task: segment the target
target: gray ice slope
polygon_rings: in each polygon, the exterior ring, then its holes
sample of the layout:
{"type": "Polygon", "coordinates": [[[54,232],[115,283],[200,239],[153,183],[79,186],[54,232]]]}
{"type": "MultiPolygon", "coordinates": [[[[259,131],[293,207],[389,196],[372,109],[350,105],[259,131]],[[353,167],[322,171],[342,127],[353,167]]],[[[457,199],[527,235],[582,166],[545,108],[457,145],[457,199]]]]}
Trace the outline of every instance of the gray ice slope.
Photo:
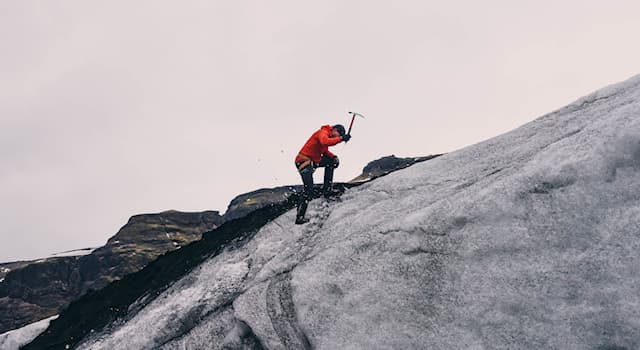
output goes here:
{"type": "Polygon", "coordinates": [[[248,244],[234,247],[207,261],[130,319],[83,343],[82,349],[207,349],[211,348],[330,349],[640,349],[640,97],[640,76],[597,92],[508,133],[393,174],[347,192],[338,204],[316,200],[310,207],[311,224],[296,227],[292,211],[265,226],[248,244]]]}

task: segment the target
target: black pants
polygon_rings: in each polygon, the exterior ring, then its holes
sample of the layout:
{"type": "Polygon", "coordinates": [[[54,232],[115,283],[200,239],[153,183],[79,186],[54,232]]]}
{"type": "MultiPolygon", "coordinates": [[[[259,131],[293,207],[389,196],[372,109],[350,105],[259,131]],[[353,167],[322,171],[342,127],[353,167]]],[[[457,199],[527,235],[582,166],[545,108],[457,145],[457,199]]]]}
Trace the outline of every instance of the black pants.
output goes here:
{"type": "Polygon", "coordinates": [[[303,183],[303,193],[300,197],[298,205],[298,218],[304,217],[304,216],[308,202],[313,198],[313,190],[314,186],[313,175],[315,168],[321,167],[325,168],[324,173],[323,192],[329,191],[332,185],[334,170],[338,164],[335,158],[331,158],[325,155],[323,155],[319,163],[311,163],[302,169],[298,168],[305,162],[296,162],[295,164],[301,176],[303,183]]]}

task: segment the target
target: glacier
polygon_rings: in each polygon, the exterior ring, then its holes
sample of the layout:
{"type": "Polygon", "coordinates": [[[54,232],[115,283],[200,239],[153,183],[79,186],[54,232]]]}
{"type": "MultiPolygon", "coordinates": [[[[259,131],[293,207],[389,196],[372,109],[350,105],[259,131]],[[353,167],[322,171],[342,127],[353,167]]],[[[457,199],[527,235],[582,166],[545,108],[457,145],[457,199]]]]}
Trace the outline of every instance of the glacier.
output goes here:
{"type": "Polygon", "coordinates": [[[310,224],[294,226],[295,211],[290,211],[263,226],[250,240],[231,244],[177,281],[152,300],[131,306],[128,316],[92,333],[77,346],[81,349],[596,349],[640,349],[640,253],[640,75],[588,95],[571,104],[502,135],[391,174],[345,192],[340,201],[314,200],[309,207],[310,224]]]}

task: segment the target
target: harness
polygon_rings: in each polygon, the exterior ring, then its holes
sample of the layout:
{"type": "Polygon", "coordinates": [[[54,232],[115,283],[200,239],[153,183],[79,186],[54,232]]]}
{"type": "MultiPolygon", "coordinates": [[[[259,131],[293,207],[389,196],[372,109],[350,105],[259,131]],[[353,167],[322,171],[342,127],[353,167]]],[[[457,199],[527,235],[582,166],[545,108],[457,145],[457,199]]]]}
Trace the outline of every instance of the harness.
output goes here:
{"type": "Polygon", "coordinates": [[[304,159],[304,162],[300,163],[300,164],[298,167],[298,171],[300,171],[307,167],[307,166],[312,165],[313,167],[313,162],[311,158],[301,153],[300,153],[296,156],[299,158],[304,159]]]}

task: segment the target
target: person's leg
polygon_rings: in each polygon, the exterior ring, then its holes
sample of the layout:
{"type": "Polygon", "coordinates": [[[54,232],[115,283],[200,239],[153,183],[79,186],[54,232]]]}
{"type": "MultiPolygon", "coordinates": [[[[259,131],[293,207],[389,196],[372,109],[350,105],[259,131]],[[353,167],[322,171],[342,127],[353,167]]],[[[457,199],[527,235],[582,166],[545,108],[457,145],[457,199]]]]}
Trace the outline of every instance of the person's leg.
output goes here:
{"type": "Polygon", "coordinates": [[[329,196],[333,194],[333,182],[334,170],[336,166],[335,159],[331,158],[327,156],[323,155],[321,161],[318,165],[318,167],[324,167],[324,177],[323,186],[322,190],[325,197],[329,196]]]}
{"type": "MultiPolygon", "coordinates": [[[[297,208],[296,224],[301,224],[309,221],[304,218],[308,205],[309,201],[313,198],[313,174],[314,168],[310,163],[309,165],[299,170],[303,183],[303,193],[300,195],[297,208]]],[[[295,166],[299,167],[300,163],[295,166]]]]}
{"type": "Polygon", "coordinates": [[[299,224],[297,225],[303,224],[309,222],[309,219],[305,218],[306,211],[308,206],[308,201],[301,199],[299,203],[298,204],[296,217],[295,224],[299,224]]]}

